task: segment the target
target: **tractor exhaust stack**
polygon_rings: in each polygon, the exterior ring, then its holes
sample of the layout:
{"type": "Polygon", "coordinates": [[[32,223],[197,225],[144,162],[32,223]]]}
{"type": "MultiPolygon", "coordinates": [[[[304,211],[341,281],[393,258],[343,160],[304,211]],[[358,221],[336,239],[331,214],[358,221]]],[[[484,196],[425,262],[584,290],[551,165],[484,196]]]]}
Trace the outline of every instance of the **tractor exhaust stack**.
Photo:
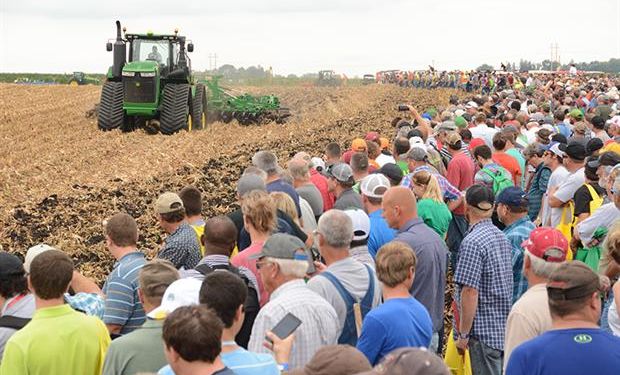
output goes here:
{"type": "Polygon", "coordinates": [[[113,54],[113,58],[112,75],[116,78],[120,79],[121,77],[123,67],[126,61],[126,46],[125,42],[122,38],[121,31],[121,26],[120,21],[117,20],[116,23],[117,33],[116,40],[114,44],[113,54]]]}

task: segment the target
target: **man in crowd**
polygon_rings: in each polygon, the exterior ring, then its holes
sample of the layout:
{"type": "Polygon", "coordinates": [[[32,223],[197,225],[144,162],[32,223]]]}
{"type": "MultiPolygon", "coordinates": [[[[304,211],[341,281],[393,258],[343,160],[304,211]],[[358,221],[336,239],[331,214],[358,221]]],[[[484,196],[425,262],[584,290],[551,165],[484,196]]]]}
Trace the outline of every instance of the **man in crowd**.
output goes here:
{"type": "MultiPolygon", "coordinates": [[[[583,144],[575,142],[566,145],[561,143],[558,147],[567,156],[563,158],[563,164],[568,172],[568,176],[560,183],[557,189],[549,193],[549,206],[552,208],[564,208],[573,198],[576,192],[585,182],[584,164],[585,156],[585,148],[583,144]]],[[[572,211],[564,220],[573,221],[572,211]]],[[[562,218],[560,217],[557,224],[559,224],[562,218]]],[[[561,212],[559,216],[562,216],[561,212]]]]}
{"type": "MultiPolygon", "coordinates": [[[[200,191],[195,187],[191,185],[187,185],[178,193],[181,199],[185,208],[187,217],[186,220],[194,230],[199,241],[204,229],[204,225],[205,221],[202,215],[202,196],[200,191]]],[[[204,249],[201,244],[201,255],[204,255],[204,249]]]]}
{"type": "Polygon", "coordinates": [[[510,355],[515,348],[524,342],[534,338],[551,329],[551,324],[546,287],[551,273],[557,269],[560,263],[565,261],[569,243],[559,230],[546,227],[540,227],[532,231],[529,237],[522,245],[524,249],[523,266],[523,274],[527,280],[528,289],[513,305],[507,320],[504,353],[504,370],[509,361],[510,355]]]}
{"type": "Polygon", "coordinates": [[[353,189],[359,194],[359,184],[362,179],[368,175],[369,171],[369,162],[368,155],[363,152],[356,152],[351,156],[350,166],[353,172],[353,177],[356,184],[353,189]]]}
{"type": "Polygon", "coordinates": [[[221,339],[224,325],[215,312],[205,306],[187,306],[179,307],[166,318],[163,328],[163,338],[165,345],[165,356],[175,374],[180,375],[206,374],[211,375],[234,375],[235,373],[223,364],[220,354],[222,349],[221,339]]]}
{"type": "Polygon", "coordinates": [[[528,208],[528,215],[532,221],[538,220],[537,219],[541,210],[543,197],[547,189],[552,170],[544,164],[544,157],[545,151],[543,147],[537,143],[529,144],[524,151],[524,157],[528,166],[534,168],[534,173],[530,180],[527,194],[529,203],[528,208]]]}
{"type": "Polygon", "coordinates": [[[383,195],[383,216],[390,227],[397,230],[397,234],[394,240],[406,243],[414,252],[417,258],[416,267],[416,276],[410,290],[411,295],[423,304],[429,312],[433,322],[433,337],[430,348],[436,352],[439,347],[439,333],[443,327],[444,293],[446,282],[447,256],[447,248],[445,243],[436,232],[429,228],[417,214],[417,209],[415,197],[412,191],[404,187],[392,187],[383,195]]]}
{"type": "Polygon", "coordinates": [[[504,343],[505,325],[512,301],[513,281],[511,263],[511,246],[503,233],[491,221],[494,205],[493,191],[485,185],[475,184],[466,191],[466,216],[470,224],[469,230],[461,244],[454,279],[457,286],[456,297],[460,320],[457,329],[456,347],[460,350],[469,349],[473,373],[497,375],[501,374],[504,343]]]}
{"type": "Polygon", "coordinates": [[[360,195],[353,190],[355,183],[352,169],[348,164],[342,163],[336,163],[329,167],[326,172],[328,180],[329,191],[333,193],[336,197],[334,209],[345,210],[349,208],[358,208],[363,210],[363,206],[360,195]]]}
{"type": "Polygon", "coordinates": [[[323,211],[324,202],[321,193],[315,184],[311,182],[308,162],[303,159],[295,158],[290,160],[287,166],[290,173],[293,179],[293,185],[300,197],[306,200],[311,206],[315,218],[319,218],[323,211]]]}
{"type": "MultiPolygon", "coordinates": [[[[138,296],[139,281],[138,277],[141,268],[146,262],[144,254],[137,250],[138,229],[135,220],[126,213],[118,213],[105,222],[105,232],[106,244],[108,249],[117,262],[108,277],[103,288],[103,292],[106,296],[105,301],[106,306],[103,320],[112,334],[126,334],[140,327],[145,322],[145,316],[143,308],[138,296]]],[[[190,235],[195,236],[193,230],[190,235]]]]}
{"type": "Polygon", "coordinates": [[[195,232],[187,222],[185,210],[182,200],[176,193],[168,192],[159,196],[155,204],[155,211],[161,227],[168,235],[158,253],[158,258],[169,260],[179,269],[191,269],[197,264],[201,256],[199,242],[195,232]]]}
{"type": "Polygon", "coordinates": [[[406,155],[410,148],[410,144],[408,139],[404,137],[398,137],[394,140],[393,147],[393,153],[396,163],[401,170],[403,175],[409,174],[409,169],[407,160],[406,155]]]}
{"type": "Polygon", "coordinates": [[[620,365],[620,338],[600,329],[598,325],[601,312],[601,294],[604,288],[598,275],[585,264],[579,261],[563,262],[550,276],[546,287],[552,322],[552,329],[535,338],[520,345],[512,352],[506,371],[507,375],[532,374],[554,374],[577,375],[594,371],[601,375],[609,375],[616,374],[620,365]]]}
{"type": "Polygon", "coordinates": [[[332,142],[327,144],[325,149],[324,160],[327,167],[337,163],[342,162],[342,152],[341,148],[339,144],[335,142],[332,142]]]}
{"type": "Polygon", "coordinates": [[[25,271],[21,261],[14,255],[4,252],[0,252],[0,363],[4,349],[6,343],[13,334],[27,324],[34,312],[34,296],[29,293],[25,271]],[[15,320],[15,324],[9,324],[11,319],[15,320]]]}
{"type": "Polygon", "coordinates": [[[508,171],[493,160],[493,155],[491,149],[485,145],[481,145],[474,149],[473,155],[480,169],[474,176],[474,182],[478,184],[483,184],[493,190],[493,193],[498,193],[501,191],[501,187],[505,186],[514,185],[514,183],[511,175],[508,171]]]}
{"type": "Polygon", "coordinates": [[[383,246],[379,251],[376,262],[377,270],[377,275],[383,286],[383,294],[384,304],[371,311],[364,320],[360,337],[356,346],[367,357],[370,363],[374,365],[389,353],[396,349],[403,347],[429,347],[433,330],[433,324],[426,308],[409,293],[416,274],[416,256],[412,249],[404,243],[395,241],[383,246]]]}
{"type": "MultiPolygon", "coordinates": [[[[161,338],[164,320],[148,317],[144,324],[139,328],[128,334],[114,340],[111,344],[106,355],[103,371],[103,375],[131,375],[143,372],[157,372],[162,366],[166,365],[163,342],[161,338]]],[[[140,270],[138,295],[146,315],[160,305],[166,288],[180,277],[176,268],[167,260],[154,259],[143,266],[140,270]]]]}
{"type": "Polygon", "coordinates": [[[293,186],[282,180],[280,176],[281,170],[279,166],[277,157],[271,151],[258,151],[252,158],[252,164],[262,170],[267,174],[266,184],[266,188],[269,193],[278,191],[283,192],[290,196],[295,204],[297,213],[297,217],[301,217],[301,210],[299,198],[299,195],[293,187],[293,186]]]}
{"type": "Polygon", "coordinates": [[[69,288],[73,275],[73,261],[61,251],[51,250],[40,254],[33,259],[28,277],[28,284],[35,297],[36,311],[31,321],[23,328],[14,334],[7,342],[0,367],[0,374],[22,374],[37,375],[60,374],[100,374],[104,363],[104,355],[110,343],[110,336],[104,324],[98,318],[87,316],[72,309],[64,300],[64,294],[69,288]]]}
{"type": "Polygon", "coordinates": [[[566,155],[559,147],[561,143],[556,142],[552,142],[543,155],[543,162],[552,172],[550,176],[546,191],[543,197],[543,201],[541,209],[540,219],[542,226],[550,226],[555,228],[560,222],[562,212],[562,208],[552,208],[549,203],[549,200],[554,192],[558,189],[559,185],[565,181],[569,173],[563,165],[563,161],[566,155]]]}
{"type": "Polygon", "coordinates": [[[523,257],[524,251],[521,244],[528,238],[531,232],[535,227],[534,223],[529,219],[527,208],[529,203],[526,193],[517,186],[504,189],[497,197],[497,212],[499,220],[506,226],[503,231],[511,245],[512,251],[513,294],[512,299],[513,304],[527,289],[527,281],[524,277],[523,272],[523,257]]]}
{"type": "Polygon", "coordinates": [[[521,169],[519,164],[516,159],[505,152],[507,141],[508,135],[502,132],[499,132],[494,135],[493,140],[493,146],[495,150],[492,155],[492,160],[496,163],[501,166],[510,173],[514,186],[521,186],[521,180],[523,173],[521,169]]]}
{"type": "Polygon", "coordinates": [[[313,277],[308,283],[308,288],[317,293],[333,306],[338,317],[339,336],[338,343],[353,345],[357,344],[356,319],[353,305],[357,302],[360,306],[362,318],[373,308],[379,305],[381,301],[381,288],[374,271],[371,267],[353,259],[349,254],[350,246],[354,233],[351,219],[345,212],[334,209],[325,213],[319,220],[316,239],[319,251],[327,266],[320,274],[313,277]]]}
{"type": "Polygon", "coordinates": [[[285,234],[276,233],[266,241],[261,251],[257,256],[258,260],[256,265],[264,285],[270,296],[269,302],[260,310],[253,327],[248,349],[253,352],[269,352],[263,345],[266,332],[272,329],[287,313],[291,313],[303,322],[295,332],[295,344],[292,351],[289,364],[291,368],[303,367],[320,347],[337,343],[339,329],[338,317],[333,307],[320,296],[308,288],[303,279],[306,275],[310,260],[308,252],[302,242],[295,237],[285,234]]]}
{"type": "Polygon", "coordinates": [[[490,147],[493,145],[493,137],[498,131],[497,129],[489,127],[486,123],[486,114],[480,112],[475,115],[475,126],[470,129],[473,138],[482,138],[487,146],[490,147]]]}
{"type": "Polygon", "coordinates": [[[390,228],[383,217],[382,202],[383,196],[387,190],[391,187],[388,178],[381,174],[377,173],[368,176],[361,181],[360,188],[362,196],[362,201],[364,205],[370,221],[370,231],[367,244],[369,253],[374,260],[380,247],[389,242],[394,238],[396,233],[394,229],[390,228]]]}

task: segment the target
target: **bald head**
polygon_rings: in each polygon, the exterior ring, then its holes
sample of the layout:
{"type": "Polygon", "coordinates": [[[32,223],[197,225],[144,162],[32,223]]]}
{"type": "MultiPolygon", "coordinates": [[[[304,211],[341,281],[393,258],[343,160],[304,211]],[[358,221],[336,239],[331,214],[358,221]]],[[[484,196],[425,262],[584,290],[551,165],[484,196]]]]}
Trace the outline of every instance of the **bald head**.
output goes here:
{"type": "Polygon", "coordinates": [[[309,179],[309,166],[307,161],[301,158],[294,158],[289,161],[287,166],[288,170],[292,177],[296,180],[305,180],[309,179]]]}
{"type": "Polygon", "coordinates": [[[204,227],[204,233],[201,239],[203,244],[205,245],[205,254],[219,254],[229,256],[234,248],[236,243],[237,235],[237,230],[235,225],[229,217],[225,216],[217,216],[206,220],[204,227]]]}
{"type": "Polygon", "coordinates": [[[391,228],[400,228],[408,221],[417,218],[417,208],[415,196],[411,190],[405,187],[397,186],[387,190],[383,197],[382,205],[384,218],[391,228]]]}
{"type": "Polygon", "coordinates": [[[304,160],[309,163],[310,163],[311,159],[311,156],[306,152],[302,152],[299,152],[294,155],[293,159],[300,159],[304,160]]]}

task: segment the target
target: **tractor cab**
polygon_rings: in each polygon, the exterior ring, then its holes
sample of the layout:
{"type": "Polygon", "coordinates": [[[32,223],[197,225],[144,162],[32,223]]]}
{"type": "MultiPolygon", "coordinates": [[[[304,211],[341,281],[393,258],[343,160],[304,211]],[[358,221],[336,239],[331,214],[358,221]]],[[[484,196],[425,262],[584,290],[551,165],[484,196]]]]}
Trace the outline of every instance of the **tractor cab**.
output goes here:
{"type": "MultiPolygon", "coordinates": [[[[176,34],[170,35],[160,35],[149,33],[145,34],[124,34],[129,45],[128,52],[128,60],[123,69],[123,73],[127,72],[145,70],[149,73],[152,72],[160,74],[162,78],[166,78],[171,72],[175,72],[175,78],[179,78],[180,72],[187,76],[189,71],[191,71],[191,62],[185,48],[185,37],[176,34]]],[[[193,44],[189,43],[187,47],[187,52],[193,52],[193,44]]]]}

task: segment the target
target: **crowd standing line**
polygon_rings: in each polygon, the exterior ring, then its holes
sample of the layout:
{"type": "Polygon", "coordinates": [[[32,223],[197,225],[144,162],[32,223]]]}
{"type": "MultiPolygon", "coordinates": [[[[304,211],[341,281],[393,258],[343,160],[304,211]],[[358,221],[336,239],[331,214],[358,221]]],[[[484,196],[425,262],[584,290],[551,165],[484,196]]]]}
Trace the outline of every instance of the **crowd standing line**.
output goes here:
{"type": "Polygon", "coordinates": [[[201,191],[192,185],[154,197],[153,212],[165,237],[153,261],[137,246],[138,228],[135,219],[122,211],[104,219],[103,231],[106,247],[116,261],[102,288],[75,270],[71,258],[51,245],[39,244],[28,249],[23,263],[17,256],[0,251],[0,375],[111,374],[449,374],[468,369],[474,374],[616,374],[620,368],[620,112],[619,80],[604,76],[505,74],[433,74],[402,75],[397,83],[414,87],[461,86],[471,94],[463,100],[453,96],[448,105],[421,109],[411,102],[392,123],[393,131],[351,135],[350,142],[326,144],[320,155],[301,149],[282,164],[275,149],[257,151],[236,182],[238,208],[223,216],[204,218],[201,191]],[[445,306],[451,304],[453,320],[447,324],[445,306]],[[451,283],[455,286],[452,295],[445,293],[451,283]]]}

